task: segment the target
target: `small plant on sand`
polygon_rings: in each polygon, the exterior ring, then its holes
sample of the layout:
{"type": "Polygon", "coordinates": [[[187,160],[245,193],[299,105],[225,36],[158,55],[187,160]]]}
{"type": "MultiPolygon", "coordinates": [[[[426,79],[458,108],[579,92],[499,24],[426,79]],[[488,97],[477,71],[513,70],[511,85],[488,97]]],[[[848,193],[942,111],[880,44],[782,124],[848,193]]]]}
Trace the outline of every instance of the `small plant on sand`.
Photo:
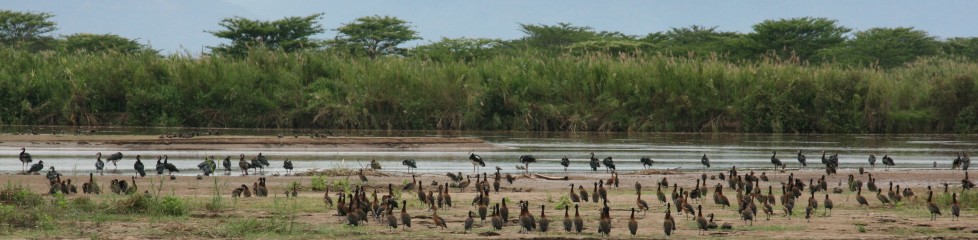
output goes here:
{"type": "Polygon", "coordinates": [[[866,232],[865,225],[856,225],[858,226],[858,230],[860,233],[864,233],[866,232]]]}
{"type": "Polygon", "coordinates": [[[186,206],[180,198],[173,196],[164,196],[156,202],[153,206],[156,214],[172,216],[183,216],[186,212],[186,206]]]}
{"type": "Polygon", "coordinates": [[[558,210],[562,210],[566,208],[573,203],[571,202],[570,198],[567,195],[563,195],[560,200],[557,202],[556,203],[554,208],[558,210]]]}
{"type": "Polygon", "coordinates": [[[214,212],[222,211],[224,207],[222,196],[221,192],[222,193],[225,189],[226,183],[224,185],[218,184],[217,178],[213,178],[214,182],[213,192],[213,196],[211,197],[211,201],[205,204],[205,208],[209,211],[214,212]]]}
{"type": "Polygon", "coordinates": [[[351,189],[352,185],[350,183],[348,179],[340,179],[336,180],[333,180],[331,186],[332,184],[333,189],[340,189],[347,193],[352,192],[351,189]]]}
{"type": "Polygon", "coordinates": [[[311,181],[310,186],[313,191],[325,191],[327,186],[326,183],[325,177],[321,176],[315,176],[311,178],[311,181]]]}

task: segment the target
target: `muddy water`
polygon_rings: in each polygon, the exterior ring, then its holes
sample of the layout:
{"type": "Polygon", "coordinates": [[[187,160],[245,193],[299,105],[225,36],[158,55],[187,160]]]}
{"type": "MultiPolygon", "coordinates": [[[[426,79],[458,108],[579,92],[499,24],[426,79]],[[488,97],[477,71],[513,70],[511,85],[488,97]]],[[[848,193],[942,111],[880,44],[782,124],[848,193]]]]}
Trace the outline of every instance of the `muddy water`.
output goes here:
{"type": "MultiPolygon", "coordinates": [[[[839,155],[841,168],[869,167],[867,160],[870,154],[877,154],[877,167],[882,167],[881,159],[884,154],[896,159],[896,168],[931,168],[936,161],[939,168],[948,168],[957,152],[978,153],[978,136],[968,135],[783,135],[757,134],[669,134],[647,133],[523,133],[501,132],[466,132],[451,135],[480,138],[499,147],[493,151],[477,151],[488,163],[481,171],[494,171],[495,166],[501,167],[504,172],[517,172],[519,155],[534,155],[539,161],[528,166],[532,172],[554,173],[565,171],[559,163],[562,156],[570,157],[572,164],[566,171],[589,172],[588,159],[591,152],[598,158],[612,157],[620,172],[643,169],[638,159],[644,155],[655,160],[654,169],[701,170],[700,158],[705,154],[711,159],[711,170],[729,169],[732,165],[741,168],[771,168],[770,159],[773,151],[777,151],[779,158],[791,168],[801,167],[796,157],[799,150],[806,154],[809,169],[821,169],[821,152],[839,155]]],[[[155,156],[167,155],[170,162],[179,167],[182,175],[196,175],[201,172],[195,167],[206,156],[216,156],[221,170],[220,160],[227,156],[231,156],[233,172],[238,173],[237,162],[239,154],[246,154],[249,160],[260,151],[271,159],[271,165],[265,169],[266,174],[284,174],[281,161],[287,158],[293,160],[296,171],[342,167],[355,168],[367,165],[374,158],[382,164],[384,171],[405,172],[400,160],[415,159],[418,165],[417,173],[472,172],[473,166],[467,157],[471,149],[451,149],[444,151],[426,151],[400,150],[381,151],[352,149],[345,151],[324,151],[312,148],[271,148],[248,150],[178,151],[150,151],[102,148],[98,146],[82,147],[60,147],[56,145],[36,144],[27,148],[36,160],[44,160],[45,168],[53,166],[66,175],[83,175],[94,170],[95,154],[100,151],[105,155],[120,151],[126,156],[118,163],[118,174],[131,174],[136,155],[140,155],[148,170],[153,171],[155,164],[155,156]]],[[[22,167],[17,158],[19,148],[0,146],[0,173],[7,174],[20,172],[22,167]]],[[[336,134],[364,136],[433,136],[442,134],[431,132],[337,132],[336,134]]],[[[111,131],[101,131],[97,134],[158,134],[164,130],[142,130],[136,131],[115,129],[111,131]]],[[[234,130],[240,134],[278,134],[275,130],[261,131],[234,130]]],[[[114,168],[110,161],[106,168],[106,175],[114,168]]],[[[14,132],[8,129],[5,135],[14,132]]]]}

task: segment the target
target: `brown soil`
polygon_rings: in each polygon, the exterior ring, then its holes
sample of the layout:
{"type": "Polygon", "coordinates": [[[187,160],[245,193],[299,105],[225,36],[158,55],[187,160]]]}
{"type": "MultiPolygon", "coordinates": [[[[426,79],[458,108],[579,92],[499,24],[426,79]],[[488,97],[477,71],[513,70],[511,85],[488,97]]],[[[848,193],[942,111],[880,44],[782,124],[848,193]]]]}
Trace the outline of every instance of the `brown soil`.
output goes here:
{"type": "MultiPolygon", "coordinates": [[[[728,222],[734,225],[734,231],[710,230],[706,235],[745,238],[790,238],[843,239],[859,238],[878,239],[943,237],[952,238],[978,238],[974,209],[966,209],[960,221],[950,221],[947,205],[942,207],[945,215],[931,222],[923,204],[927,184],[937,187],[942,182],[958,182],[962,177],[945,171],[891,171],[874,174],[880,186],[885,188],[888,181],[912,187],[918,197],[913,204],[906,201],[897,206],[881,205],[873,193],[862,193],[870,201],[870,208],[856,206],[853,194],[829,194],[836,206],[830,217],[822,216],[823,208],[807,223],[804,218],[806,196],[799,199],[791,221],[781,216],[780,205],[775,206],[776,215],[767,221],[763,215],[749,228],[731,208],[722,209],[712,201],[712,192],[702,204],[706,214],[715,213],[718,224],[728,222]],[[859,232],[859,225],[864,226],[865,232],[859,232]]],[[[566,194],[570,183],[583,184],[590,193],[593,182],[609,176],[605,174],[571,174],[568,181],[521,177],[513,185],[503,182],[500,192],[491,194],[492,203],[497,203],[504,197],[510,198],[511,220],[520,213],[514,201],[527,200],[531,203],[530,213],[539,218],[541,204],[547,205],[547,216],[552,221],[550,233],[545,235],[537,232],[522,235],[515,221],[509,223],[499,234],[491,237],[501,239],[551,237],[585,238],[600,237],[596,232],[599,203],[579,203],[586,223],[585,234],[565,233],[562,229],[563,212],[553,208],[555,204],[547,201],[557,201],[566,194]]],[[[608,186],[613,227],[611,236],[617,238],[629,238],[626,227],[630,209],[635,206],[634,182],[643,184],[643,199],[651,204],[650,212],[635,214],[640,226],[639,236],[645,238],[663,238],[662,223],[665,207],[656,200],[654,183],[664,176],[687,189],[692,189],[700,173],[682,173],[670,175],[620,175],[621,185],[618,190],[608,186]]],[[[200,207],[192,208],[189,219],[158,222],[143,218],[92,232],[101,238],[150,238],[154,236],[136,230],[151,226],[186,230],[174,238],[209,238],[202,229],[223,222],[225,218],[264,218],[274,215],[273,208],[252,206],[270,206],[274,197],[241,199],[236,208],[220,212],[210,212],[200,207]]],[[[405,192],[401,197],[409,201],[409,212],[414,218],[414,228],[405,231],[399,230],[392,232],[410,238],[481,238],[477,234],[491,232],[488,222],[484,224],[477,219],[475,233],[463,234],[462,225],[467,212],[477,210],[468,204],[476,195],[470,187],[462,192],[455,188],[450,191],[456,207],[441,210],[437,213],[448,221],[449,230],[435,229],[429,217],[432,213],[419,205],[415,192],[405,192]]],[[[268,176],[268,184],[271,193],[280,196],[288,184],[296,181],[306,187],[299,195],[304,206],[297,216],[297,221],[315,226],[341,227],[346,219],[335,216],[335,208],[327,208],[321,201],[323,193],[308,190],[311,176],[268,176]]],[[[190,202],[207,202],[213,191],[213,179],[198,180],[193,177],[179,177],[175,180],[152,176],[137,181],[141,189],[148,189],[151,183],[163,181],[162,193],[182,196],[190,202]]],[[[378,195],[385,195],[388,182],[398,188],[409,176],[402,173],[369,174],[368,192],[378,191],[378,195]]],[[[25,183],[43,193],[47,181],[43,176],[1,175],[0,182],[25,183]]],[[[686,220],[686,216],[672,212],[679,226],[673,237],[699,237],[694,220],[686,220]]],[[[253,176],[218,176],[219,184],[228,186],[250,185],[258,178],[253,176]]],[[[449,179],[442,175],[419,175],[426,191],[437,189],[428,183],[435,181],[443,184],[449,179]]],[[[368,232],[388,234],[385,226],[372,218],[369,224],[360,228],[368,232]]],[[[765,195],[768,184],[780,188],[779,182],[786,180],[787,174],[768,174],[773,180],[761,183],[765,195]]],[[[354,184],[361,183],[356,175],[328,177],[328,181],[347,179],[354,184]]],[[[804,179],[821,175],[818,171],[801,171],[794,174],[804,179]]],[[[97,181],[106,186],[110,178],[126,179],[126,176],[99,176],[97,181]]],[[[842,175],[830,177],[830,188],[835,187],[842,175]]],[[[725,195],[733,201],[736,193],[725,188],[725,195]]],[[[226,202],[232,202],[229,186],[224,193],[226,202]]],[[[824,193],[816,193],[816,199],[824,205],[824,193]]],[[[84,181],[86,176],[70,176],[77,182],[84,181]]],[[[720,180],[708,180],[708,185],[716,185],[720,180]]],[[[378,236],[366,235],[357,237],[371,238],[378,236]]],[[[71,237],[73,233],[65,231],[66,237],[71,237]]],[[[664,189],[668,197],[671,190],[664,189]]]]}

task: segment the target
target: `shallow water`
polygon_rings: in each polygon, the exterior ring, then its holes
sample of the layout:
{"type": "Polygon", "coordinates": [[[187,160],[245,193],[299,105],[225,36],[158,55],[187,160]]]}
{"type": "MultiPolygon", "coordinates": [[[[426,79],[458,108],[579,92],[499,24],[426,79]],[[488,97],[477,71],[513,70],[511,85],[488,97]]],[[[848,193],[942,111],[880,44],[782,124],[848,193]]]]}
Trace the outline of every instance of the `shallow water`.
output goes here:
{"type": "MultiPolygon", "coordinates": [[[[869,154],[877,154],[877,167],[882,167],[881,159],[884,154],[890,155],[897,163],[896,168],[931,168],[935,160],[940,168],[948,168],[957,152],[973,154],[978,145],[978,136],[970,135],[782,135],[760,134],[672,134],[650,133],[537,133],[515,132],[456,132],[451,135],[480,138],[501,148],[496,150],[476,152],[487,161],[487,166],[480,171],[493,171],[497,165],[505,172],[517,172],[519,155],[530,154],[539,160],[529,166],[531,171],[547,173],[562,172],[563,168],[559,163],[561,156],[567,156],[572,162],[567,171],[589,173],[588,158],[591,151],[600,159],[612,156],[619,171],[642,170],[639,157],[648,156],[655,160],[654,169],[701,170],[700,158],[705,153],[711,160],[711,170],[729,169],[732,165],[741,168],[770,168],[771,151],[778,151],[778,157],[791,168],[801,167],[795,157],[800,149],[807,155],[809,168],[821,170],[821,151],[839,154],[841,168],[869,167],[867,160],[869,154]]],[[[237,162],[239,154],[246,154],[249,160],[261,150],[271,161],[271,166],[265,169],[266,174],[284,174],[281,161],[287,158],[293,160],[296,171],[341,167],[356,168],[368,165],[372,158],[381,163],[384,171],[406,171],[400,160],[416,159],[419,173],[472,172],[472,163],[467,159],[470,149],[456,149],[452,151],[421,151],[403,150],[381,151],[322,151],[311,148],[294,149],[272,148],[248,151],[143,151],[112,149],[63,147],[39,144],[26,147],[36,160],[44,160],[45,167],[54,166],[65,175],[84,175],[94,170],[95,154],[101,151],[105,156],[121,150],[126,156],[118,163],[119,174],[131,174],[136,155],[148,156],[141,159],[151,173],[155,165],[155,156],[168,155],[169,161],[181,169],[180,175],[196,175],[201,172],[195,167],[206,156],[216,156],[221,170],[220,160],[227,156],[231,156],[233,173],[238,174],[237,162]]],[[[17,158],[19,147],[0,147],[0,173],[15,173],[23,170],[17,158]]],[[[437,132],[337,132],[333,134],[364,136],[427,136],[444,135],[437,132]]],[[[97,134],[158,134],[166,130],[137,130],[115,129],[111,131],[100,130],[97,134]]],[[[271,135],[279,134],[277,130],[232,130],[224,133],[271,135]]],[[[110,163],[106,163],[106,175],[114,166],[110,163]]],[[[7,134],[14,131],[5,128],[7,134]]]]}

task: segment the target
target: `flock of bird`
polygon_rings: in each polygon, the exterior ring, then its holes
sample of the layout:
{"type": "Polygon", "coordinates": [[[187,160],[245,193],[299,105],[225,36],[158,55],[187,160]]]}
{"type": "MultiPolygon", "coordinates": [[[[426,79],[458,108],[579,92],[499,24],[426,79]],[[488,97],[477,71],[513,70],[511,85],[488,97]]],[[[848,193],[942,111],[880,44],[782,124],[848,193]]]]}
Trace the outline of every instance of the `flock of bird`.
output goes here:
{"type": "MultiPolygon", "coordinates": [[[[683,215],[686,220],[694,222],[700,234],[717,228],[730,229],[734,227],[729,220],[720,225],[715,220],[716,212],[706,214],[703,209],[711,193],[714,206],[724,209],[731,207],[747,227],[761,219],[758,209],[767,221],[776,215],[789,219],[794,217],[797,200],[802,198],[806,222],[815,216],[820,206],[823,210],[822,215],[827,217],[839,203],[833,202],[829,195],[855,191],[856,208],[866,208],[870,205],[891,206],[903,201],[917,201],[917,194],[909,187],[894,186],[890,181],[886,190],[871,173],[859,166],[858,175],[847,175],[847,187],[843,188],[841,178],[837,186],[830,189],[828,176],[837,174],[838,154],[828,155],[823,151],[821,159],[826,174],[804,181],[790,172],[784,181],[773,180],[766,172],[738,172],[736,166],[709,176],[705,171],[692,187],[671,183],[665,176],[654,182],[655,198],[662,208],[662,230],[667,237],[683,226],[672,214],[683,215]],[[880,204],[872,204],[862,193],[864,185],[880,204]],[[726,188],[735,193],[733,202],[724,192],[726,188]],[[774,187],[782,189],[780,196],[774,195],[774,187]],[[820,202],[816,194],[824,195],[820,202]],[[864,182],[861,175],[867,175],[864,182]]],[[[474,230],[476,221],[486,222],[488,217],[492,231],[498,231],[515,222],[521,233],[550,231],[551,218],[546,215],[547,204],[534,205],[528,200],[520,200],[515,204],[520,214],[511,219],[507,198],[497,197],[498,201],[492,201],[493,195],[499,195],[503,179],[511,186],[519,178],[508,173],[503,175],[498,166],[490,181],[488,173],[477,171],[487,163],[480,155],[469,153],[475,175],[448,173],[449,181],[442,184],[433,181],[427,186],[412,173],[410,182],[396,188],[393,184],[387,184],[386,189],[368,191],[369,181],[362,169],[357,173],[361,183],[348,192],[335,192],[336,202],[327,188],[322,200],[327,208],[335,208],[336,215],[349,225],[358,226],[368,224],[371,218],[392,229],[400,227],[411,228],[413,218],[409,212],[407,199],[398,199],[399,193],[414,191],[417,196],[417,203],[428,211],[435,228],[448,228],[448,222],[437,214],[439,210],[457,207],[470,208],[462,225],[465,232],[474,230]],[[453,201],[451,188],[457,193],[469,192],[470,187],[475,194],[469,206],[459,206],[453,201]],[[540,206],[540,215],[534,215],[530,209],[535,206],[540,206]],[[392,212],[399,208],[399,216],[392,212]]],[[[593,187],[589,193],[583,184],[570,183],[567,195],[570,202],[561,206],[563,211],[562,226],[565,232],[582,233],[586,224],[579,208],[587,204],[598,208],[598,222],[593,226],[599,234],[609,235],[613,227],[608,188],[618,189],[620,182],[618,173],[612,156],[599,160],[592,152],[588,161],[593,172],[603,165],[610,178],[590,183],[593,187]],[[575,214],[569,215],[572,207],[575,214]]],[[[627,227],[630,234],[636,235],[640,225],[635,212],[640,212],[643,217],[652,210],[649,201],[643,199],[643,183],[636,181],[634,206],[621,210],[630,211],[627,227]]],[[[957,193],[950,193],[951,203],[943,206],[933,201],[934,189],[928,185],[925,205],[933,221],[945,209],[949,210],[953,221],[961,215],[961,208],[957,200],[957,193]]],[[[265,168],[270,166],[268,158],[260,153],[249,161],[241,154],[238,162],[241,175],[263,174],[265,168]]],[[[245,183],[231,192],[233,197],[269,196],[265,177],[260,177],[250,188],[245,183]]],[[[70,179],[63,181],[52,165],[46,176],[51,182],[51,193],[73,194],[78,192],[70,179]]],[[[961,193],[975,186],[968,176],[970,157],[960,152],[952,162],[952,169],[963,169],[965,174],[961,182],[961,193]]],[[[128,179],[113,179],[110,184],[111,192],[119,194],[132,194],[137,192],[136,175],[128,179]]],[[[179,168],[167,162],[167,155],[157,156],[156,174],[179,172],[179,168]]],[[[212,155],[197,166],[205,176],[213,174],[218,167],[212,155]]],[[[100,190],[94,179],[94,173],[90,173],[89,181],[82,184],[83,193],[100,194],[100,190]]],[[[531,155],[523,155],[518,159],[526,173],[523,177],[530,177],[529,165],[538,161],[531,155]]],[[[777,157],[777,152],[771,152],[772,171],[784,173],[786,164],[777,157]]],[[[26,166],[34,161],[32,156],[22,147],[19,160],[26,166]]],[[[141,156],[137,155],[134,167],[139,177],[145,177],[141,156]]],[[[115,166],[124,157],[120,151],[105,158],[115,166]]],[[[97,171],[101,176],[104,165],[102,154],[98,152],[95,163],[97,171]]],[[[44,168],[42,160],[25,170],[29,174],[39,172],[44,168]]],[[[415,159],[402,160],[409,172],[418,167],[415,159]]],[[[226,176],[232,171],[230,155],[222,163],[226,176]]],[[[639,159],[644,168],[652,166],[656,162],[648,156],[639,159]]],[[[880,160],[887,168],[896,164],[890,156],[884,155],[880,160]]],[[[801,166],[807,167],[807,157],[799,150],[797,160],[801,166]]],[[[294,185],[285,191],[285,196],[298,196],[298,188],[294,185]]],[[[710,159],[705,154],[700,159],[705,169],[710,167],[710,159]]],[[[572,162],[564,156],[559,163],[566,169],[572,162]]],[[[292,171],[292,161],[284,160],[283,167],[288,171],[292,171]]],[[[870,155],[868,162],[871,167],[875,167],[877,157],[870,155]]],[[[379,170],[380,164],[373,160],[369,167],[379,170]]],[[[944,195],[949,194],[949,184],[944,183],[944,195]]]]}

